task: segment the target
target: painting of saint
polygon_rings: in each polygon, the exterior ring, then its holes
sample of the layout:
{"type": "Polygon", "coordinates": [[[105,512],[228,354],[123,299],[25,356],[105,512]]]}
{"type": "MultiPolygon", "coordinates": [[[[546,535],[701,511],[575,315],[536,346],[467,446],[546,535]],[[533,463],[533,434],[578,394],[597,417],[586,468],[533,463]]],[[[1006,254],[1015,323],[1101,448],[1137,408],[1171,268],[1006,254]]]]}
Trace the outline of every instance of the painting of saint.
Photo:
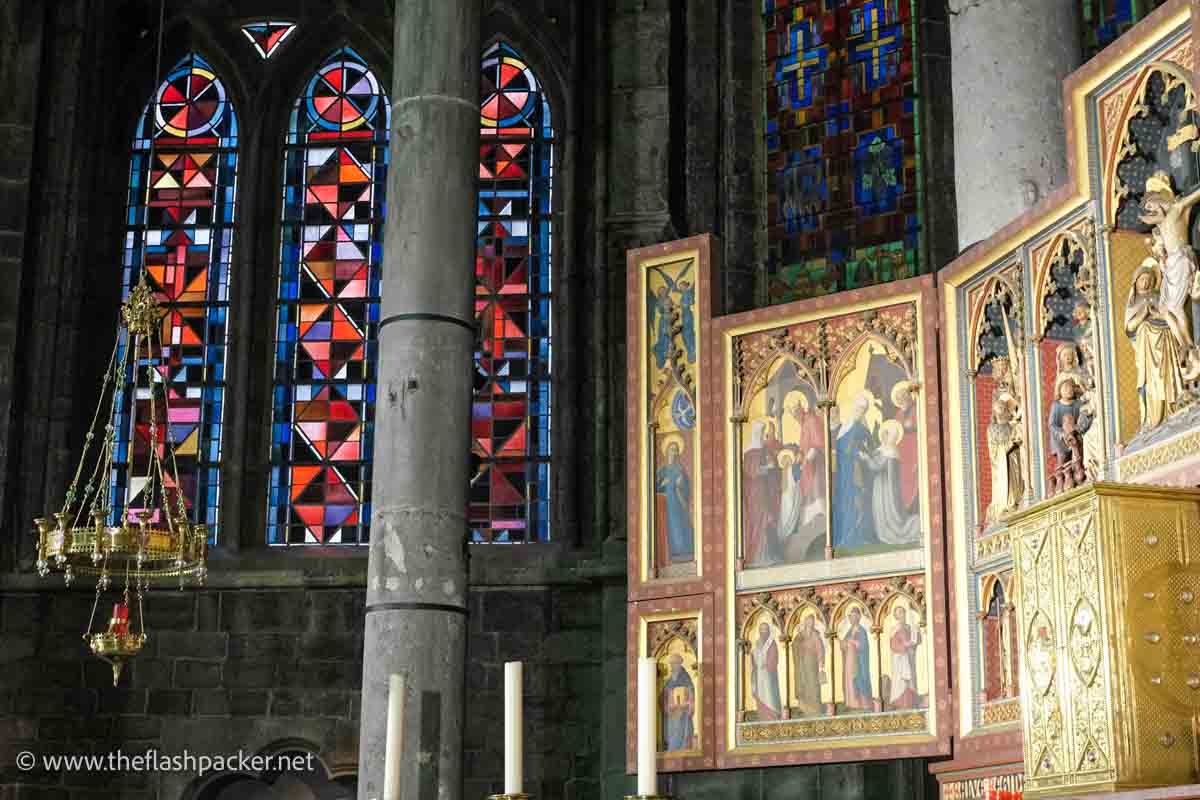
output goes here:
{"type": "Polygon", "coordinates": [[[825,705],[822,701],[822,689],[828,682],[824,628],[819,627],[817,615],[809,612],[801,620],[792,640],[792,659],[794,667],[795,701],[797,710],[804,716],[816,716],[825,714],[825,705]]]}
{"type": "Polygon", "coordinates": [[[683,656],[673,651],[667,657],[667,677],[660,690],[660,703],[662,742],[661,752],[671,753],[696,750],[696,730],[694,722],[696,707],[696,689],[694,680],[685,667],[683,656]]]}
{"type": "Polygon", "coordinates": [[[851,548],[876,543],[871,530],[866,524],[870,498],[870,473],[862,468],[862,457],[867,451],[873,439],[873,431],[868,428],[867,413],[872,407],[873,397],[863,391],[855,397],[845,418],[839,418],[834,444],[835,484],[832,543],[835,548],[851,548]]]}
{"type": "Polygon", "coordinates": [[[806,393],[796,390],[785,397],[782,429],[784,433],[782,445],[791,455],[789,467],[785,470],[781,462],[784,492],[779,519],[778,535],[784,560],[791,563],[822,558],[826,524],[825,424],[823,411],[813,407],[806,393]]]}
{"type": "Polygon", "coordinates": [[[681,330],[677,331],[682,340],[688,365],[696,362],[696,330],[694,310],[695,290],[691,282],[685,279],[693,264],[689,261],[681,265],[665,265],[650,268],[651,284],[647,293],[647,321],[649,328],[649,339],[658,369],[664,369],[671,358],[675,345],[672,329],[678,314],[681,330]]]}
{"type": "Polygon", "coordinates": [[[919,543],[921,537],[919,513],[910,511],[903,501],[902,474],[906,471],[899,446],[904,436],[904,430],[900,422],[890,418],[879,426],[879,445],[873,453],[860,453],[859,457],[864,463],[871,476],[871,511],[876,536],[880,543],[890,545],[913,545],[919,543]]]}
{"type": "Polygon", "coordinates": [[[917,404],[912,382],[904,380],[897,383],[892,389],[890,397],[895,410],[892,418],[900,425],[902,433],[897,447],[900,464],[913,466],[911,468],[900,469],[900,497],[901,509],[909,513],[919,511],[917,496],[919,484],[917,464],[919,456],[917,404]]]}
{"type": "Polygon", "coordinates": [[[770,625],[763,621],[758,628],[758,637],[752,644],[750,652],[750,686],[752,695],[756,703],[759,720],[776,720],[781,718],[782,706],[778,675],[779,659],[778,647],[770,625]]]}
{"type": "Polygon", "coordinates": [[[694,557],[694,533],[692,523],[691,498],[691,486],[688,473],[680,458],[682,447],[682,437],[677,434],[665,437],[662,443],[663,458],[665,462],[655,473],[655,492],[665,498],[666,537],[670,562],[675,563],[691,561],[694,557]]]}
{"type": "Polygon", "coordinates": [[[698,341],[695,277],[697,260],[685,255],[670,261],[648,265],[644,273],[645,314],[642,357],[646,368],[643,385],[647,390],[644,423],[654,431],[645,458],[645,501],[649,507],[647,542],[644,547],[649,576],[658,579],[694,576],[699,570],[696,538],[699,524],[698,509],[702,489],[698,441],[699,416],[696,389],[700,376],[695,369],[698,341]]]}
{"type": "Polygon", "coordinates": [[[842,658],[842,687],[845,709],[853,711],[873,711],[874,703],[870,665],[870,649],[868,633],[862,622],[862,611],[857,607],[852,607],[848,613],[846,622],[839,635],[842,658]]]}
{"type": "Polygon", "coordinates": [[[919,462],[920,420],[914,379],[902,368],[884,344],[869,339],[860,346],[836,389],[836,404],[831,415],[834,458],[834,472],[832,544],[837,557],[872,554],[916,547],[921,545],[920,469],[919,462]]]}
{"type": "Polygon", "coordinates": [[[769,378],[750,402],[742,442],[742,537],[744,566],[753,568],[822,559],[826,532],[826,412],[817,406],[816,391],[794,362],[781,358],[771,369],[769,378]]]}
{"type": "Polygon", "coordinates": [[[682,280],[677,284],[680,295],[680,304],[682,311],[682,328],[681,335],[684,341],[688,362],[694,365],[696,358],[696,333],[693,308],[695,301],[695,289],[689,281],[682,280]]]}
{"type": "Polygon", "coordinates": [[[742,497],[744,557],[747,565],[761,566],[776,562],[779,558],[777,530],[782,498],[782,489],[778,459],[779,445],[774,436],[774,422],[769,420],[757,420],[753,423],[750,447],[743,452],[742,497]]]}
{"type": "Polygon", "coordinates": [[[672,343],[671,327],[674,305],[667,286],[660,286],[655,293],[648,295],[648,318],[653,333],[651,350],[654,354],[657,367],[661,370],[665,368],[672,343]]]}
{"type": "Polygon", "coordinates": [[[1008,652],[1011,638],[1009,633],[1010,615],[1008,610],[1002,581],[997,579],[992,584],[987,600],[987,607],[982,617],[983,676],[985,700],[990,701],[1011,697],[1012,682],[1010,677],[1011,659],[1008,652]]]}
{"type": "Polygon", "coordinates": [[[896,604],[892,613],[894,626],[888,640],[890,660],[890,689],[888,699],[888,709],[914,709],[923,706],[923,699],[919,693],[916,651],[923,641],[919,630],[914,630],[907,621],[907,610],[902,604],[896,604]]]}

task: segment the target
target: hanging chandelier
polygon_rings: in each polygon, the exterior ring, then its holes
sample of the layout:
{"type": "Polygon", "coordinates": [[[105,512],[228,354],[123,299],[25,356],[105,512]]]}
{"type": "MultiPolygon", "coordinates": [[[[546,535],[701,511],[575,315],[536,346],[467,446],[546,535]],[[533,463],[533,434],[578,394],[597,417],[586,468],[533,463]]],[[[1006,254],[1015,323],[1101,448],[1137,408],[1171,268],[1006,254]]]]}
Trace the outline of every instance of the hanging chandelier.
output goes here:
{"type": "Polygon", "coordinates": [[[112,666],[114,687],[127,660],[139,654],[146,641],[143,611],[144,594],[153,579],[178,578],[181,590],[189,577],[201,585],[206,575],[207,527],[189,521],[176,464],[162,346],[158,334],[163,315],[143,274],[121,309],[122,323],[102,385],[100,398],[84,441],[83,452],[60,511],[35,521],[38,538],[36,569],[42,577],[61,572],[67,587],[78,576],[95,577],[96,597],[84,637],[92,652],[112,666]],[[133,452],[113,462],[121,447],[113,421],[124,403],[132,403],[134,424],[146,426],[150,444],[143,458],[135,460],[133,452]],[[121,594],[103,631],[92,631],[103,594],[119,582],[121,594]],[[117,482],[118,466],[128,469],[128,492],[117,482]],[[131,621],[131,593],[136,602],[136,617],[131,621]],[[140,508],[125,507],[134,498],[141,498],[140,508]]]}

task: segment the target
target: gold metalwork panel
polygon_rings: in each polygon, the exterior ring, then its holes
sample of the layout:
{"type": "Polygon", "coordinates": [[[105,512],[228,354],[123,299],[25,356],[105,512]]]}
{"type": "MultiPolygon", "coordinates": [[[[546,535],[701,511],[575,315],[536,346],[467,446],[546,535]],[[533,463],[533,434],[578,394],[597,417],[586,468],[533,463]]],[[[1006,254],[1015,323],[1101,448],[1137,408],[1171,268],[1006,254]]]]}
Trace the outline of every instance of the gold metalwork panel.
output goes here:
{"type": "Polygon", "coordinates": [[[1044,502],[1012,518],[1021,644],[1021,670],[1027,795],[1031,797],[1185,783],[1195,780],[1195,726],[1200,710],[1200,566],[1189,564],[1189,553],[1200,545],[1200,492],[1100,483],[1044,502]]]}

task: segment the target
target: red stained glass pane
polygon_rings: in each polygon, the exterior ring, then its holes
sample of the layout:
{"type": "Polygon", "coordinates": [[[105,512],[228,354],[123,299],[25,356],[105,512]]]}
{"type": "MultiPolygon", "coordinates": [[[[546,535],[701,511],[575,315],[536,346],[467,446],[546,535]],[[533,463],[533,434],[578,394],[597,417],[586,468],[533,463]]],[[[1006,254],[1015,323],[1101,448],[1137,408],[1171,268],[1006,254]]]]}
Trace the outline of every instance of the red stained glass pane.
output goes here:
{"type": "Polygon", "coordinates": [[[549,538],[549,505],[552,229],[551,200],[554,137],[548,103],[533,71],[521,55],[503,41],[489,48],[482,57],[480,149],[475,308],[481,336],[475,356],[476,374],[472,429],[473,454],[479,465],[471,484],[469,519],[474,542],[540,542],[549,538]]]}

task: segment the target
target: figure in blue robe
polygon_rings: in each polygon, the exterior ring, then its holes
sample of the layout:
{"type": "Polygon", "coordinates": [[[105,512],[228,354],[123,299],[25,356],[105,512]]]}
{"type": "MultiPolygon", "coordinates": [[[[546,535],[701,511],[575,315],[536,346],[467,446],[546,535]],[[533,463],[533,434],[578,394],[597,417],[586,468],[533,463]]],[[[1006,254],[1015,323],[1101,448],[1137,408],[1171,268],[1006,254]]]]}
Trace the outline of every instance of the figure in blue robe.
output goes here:
{"type": "Polygon", "coordinates": [[[683,667],[681,657],[673,653],[668,660],[672,671],[662,690],[661,697],[663,744],[663,752],[674,752],[694,750],[694,738],[695,686],[691,677],[683,667]]]}
{"type": "Polygon", "coordinates": [[[695,288],[688,281],[679,281],[678,288],[681,293],[682,323],[682,335],[687,353],[688,363],[695,363],[696,357],[696,343],[693,310],[695,299],[695,288]]]}
{"type": "Polygon", "coordinates": [[[652,268],[662,279],[665,284],[647,297],[648,307],[648,319],[651,330],[655,329],[655,318],[657,314],[657,333],[652,347],[658,368],[663,368],[672,349],[672,319],[675,306],[673,295],[680,294],[682,335],[690,364],[695,362],[695,336],[693,310],[695,293],[689,282],[681,280],[690,270],[691,264],[685,267],[673,278],[657,267],[652,268]]]}
{"type": "Polygon", "coordinates": [[[648,307],[648,319],[649,325],[652,330],[657,326],[657,332],[651,349],[655,356],[658,369],[664,368],[671,348],[671,320],[673,304],[666,287],[660,287],[657,294],[652,294],[647,297],[648,307]]]}
{"type": "Polygon", "coordinates": [[[873,543],[867,512],[870,500],[870,486],[864,485],[869,479],[867,472],[858,465],[860,454],[866,452],[873,437],[862,418],[870,401],[864,395],[856,399],[849,418],[838,431],[835,442],[835,488],[833,494],[833,512],[832,545],[836,548],[857,547],[873,543]]]}
{"type": "Polygon", "coordinates": [[[679,460],[679,445],[673,442],[667,448],[668,463],[659,469],[656,474],[656,492],[665,496],[667,516],[667,537],[669,558],[671,562],[681,562],[692,561],[694,554],[694,540],[690,509],[690,482],[687,474],[679,460]]]}
{"type": "Polygon", "coordinates": [[[861,623],[861,612],[857,609],[851,609],[849,616],[849,624],[842,641],[843,655],[845,662],[843,677],[844,704],[850,709],[871,710],[873,705],[873,696],[870,667],[869,641],[867,631],[861,623]]]}

